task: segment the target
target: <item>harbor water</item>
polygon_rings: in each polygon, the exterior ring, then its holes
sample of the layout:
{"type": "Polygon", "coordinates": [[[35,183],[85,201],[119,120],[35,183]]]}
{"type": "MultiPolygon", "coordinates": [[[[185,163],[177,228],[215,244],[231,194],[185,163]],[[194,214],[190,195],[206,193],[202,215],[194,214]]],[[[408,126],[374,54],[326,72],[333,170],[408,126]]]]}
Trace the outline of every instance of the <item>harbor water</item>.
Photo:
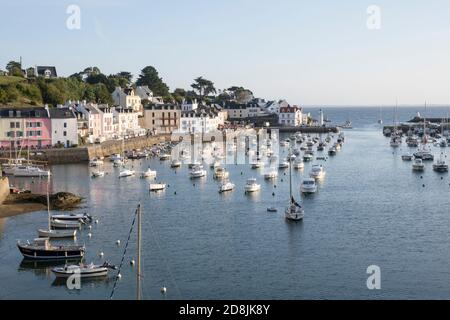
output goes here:
{"type": "MultiPolygon", "coordinates": [[[[148,193],[149,181],[135,177],[118,179],[118,170],[105,161],[106,177],[92,179],[88,164],[52,166],[51,190],[77,193],[85,198],[84,207],[76,212],[90,212],[99,223],[92,223],[92,231],[85,228],[77,235],[76,243],[86,245],[86,262],[120,264],[136,205],[142,203],[142,279],[143,297],[147,299],[434,299],[449,298],[450,267],[450,176],[433,172],[431,163],[427,163],[424,173],[413,173],[410,162],[402,161],[401,154],[414,151],[404,145],[396,150],[389,146],[389,139],[382,135],[378,108],[324,108],[327,117],[339,124],[351,119],[354,129],[345,131],[345,144],[340,152],[323,163],[327,176],[320,182],[317,194],[300,197],[299,188],[302,178],[308,176],[311,162],[301,171],[293,170],[293,193],[305,208],[305,219],[298,223],[286,222],[283,211],[289,200],[289,170],[280,170],[277,182],[266,182],[261,171],[251,169],[250,165],[227,165],[231,180],[236,186],[234,192],[218,194],[218,182],[213,179],[213,171],[207,166],[208,178],[196,180],[189,179],[189,168],[170,169],[170,161],[162,162],[157,159],[137,160],[131,163],[138,173],[150,167],[158,172],[157,181],[168,183],[168,188],[162,193],[148,193]],[[371,264],[381,268],[381,290],[369,290],[366,283],[368,276],[366,270],[371,264]],[[251,177],[256,177],[263,188],[258,194],[244,195],[244,183],[251,177]],[[267,212],[268,207],[278,207],[278,213],[267,212]],[[168,288],[165,296],[160,293],[160,287],[168,288]]],[[[37,236],[36,230],[47,225],[47,211],[0,219],[0,299],[108,299],[114,284],[113,271],[107,279],[82,282],[81,290],[71,290],[63,283],[56,281],[51,271],[52,265],[24,261],[16,246],[17,240],[31,240],[37,236]]],[[[129,261],[136,258],[136,233],[133,232],[114,299],[134,299],[136,287],[135,267],[129,261]]],[[[11,178],[11,184],[45,194],[46,179],[11,178]]],[[[405,121],[415,116],[417,111],[424,112],[423,108],[399,108],[399,119],[405,121]]],[[[449,108],[426,108],[427,116],[445,117],[449,108]]],[[[394,109],[383,109],[384,124],[392,123],[394,109]]],[[[447,149],[434,147],[433,151],[436,157],[447,149]]],[[[72,239],[54,243],[73,243],[72,239]]],[[[313,117],[319,109],[311,109],[313,117]]]]}

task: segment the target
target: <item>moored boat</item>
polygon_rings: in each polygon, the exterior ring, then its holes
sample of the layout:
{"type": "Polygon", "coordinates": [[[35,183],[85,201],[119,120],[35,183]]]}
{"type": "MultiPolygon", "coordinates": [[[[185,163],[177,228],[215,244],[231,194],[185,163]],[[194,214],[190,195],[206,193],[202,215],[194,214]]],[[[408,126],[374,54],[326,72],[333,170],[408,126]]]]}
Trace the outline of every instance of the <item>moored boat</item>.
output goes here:
{"type": "Polygon", "coordinates": [[[82,258],[85,253],[85,246],[70,245],[72,246],[61,245],[57,246],[51,245],[48,238],[38,238],[34,239],[33,243],[29,243],[23,244],[19,242],[17,244],[19,250],[24,257],[28,259],[40,260],[71,259],[75,259],[82,258]]]}

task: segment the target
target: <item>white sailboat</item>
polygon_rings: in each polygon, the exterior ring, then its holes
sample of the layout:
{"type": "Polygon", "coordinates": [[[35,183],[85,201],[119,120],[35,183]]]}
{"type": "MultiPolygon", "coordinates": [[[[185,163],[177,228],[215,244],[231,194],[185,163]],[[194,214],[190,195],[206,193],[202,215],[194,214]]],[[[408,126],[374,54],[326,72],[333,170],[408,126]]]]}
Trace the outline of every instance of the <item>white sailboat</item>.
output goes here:
{"type": "Polygon", "coordinates": [[[47,182],[47,203],[48,225],[48,229],[38,229],[38,233],[39,237],[44,238],[71,238],[76,236],[77,230],[53,230],[51,226],[51,220],[50,207],[49,186],[50,179],[48,179],[47,182]]]}
{"type": "Polygon", "coordinates": [[[292,166],[289,166],[289,172],[290,192],[290,202],[288,206],[286,207],[285,212],[285,218],[290,221],[299,221],[303,219],[304,217],[304,210],[301,205],[296,202],[293,196],[292,191],[292,166]]]}

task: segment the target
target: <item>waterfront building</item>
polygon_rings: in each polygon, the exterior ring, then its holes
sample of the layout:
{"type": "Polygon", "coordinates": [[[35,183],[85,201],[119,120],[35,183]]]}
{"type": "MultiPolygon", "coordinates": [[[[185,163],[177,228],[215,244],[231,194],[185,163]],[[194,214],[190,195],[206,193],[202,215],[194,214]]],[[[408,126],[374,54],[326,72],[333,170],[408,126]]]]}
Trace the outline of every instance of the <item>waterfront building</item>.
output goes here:
{"type": "Polygon", "coordinates": [[[109,140],[114,138],[117,137],[117,126],[115,125],[114,118],[114,108],[109,106],[110,105],[106,104],[104,105],[99,105],[98,108],[101,112],[100,114],[101,122],[101,137],[106,140],[109,140]]]}
{"type": "Polygon", "coordinates": [[[50,115],[51,123],[51,130],[52,146],[58,145],[62,145],[65,147],[70,147],[78,144],[78,127],[77,118],[72,108],[50,108],[48,110],[50,115]]]}
{"type": "Polygon", "coordinates": [[[277,101],[268,101],[264,107],[267,113],[273,114],[277,114],[277,116],[280,112],[280,109],[283,108],[289,107],[289,103],[285,100],[281,100],[277,101]]]}
{"type": "MultiPolygon", "coordinates": [[[[120,87],[116,87],[112,94],[112,96],[114,103],[124,109],[131,109],[138,113],[143,114],[143,110],[142,101],[140,96],[136,94],[133,88],[127,88],[123,89],[120,87]]],[[[140,92],[143,89],[141,88],[140,92]]]]}
{"type": "Polygon", "coordinates": [[[143,130],[139,125],[139,113],[134,110],[135,109],[130,108],[115,107],[113,110],[114,122],[116,127],[115,130],[115,134],[119,137],[135,136],[143,134],[143,130]]]}
{"type": "Polygon", "coordinates": [[[199,106],[196,110],[186,111],[182,111],[180,119],[179,133],[188,133],[192,134],[201,133],[203,134],[212,132],[216,130],[221,126],[223,126],[225,121],[227,117],[227,112],[223,110],[219,110],[213,106],[199,106]]]}
{"type": "Polygon", "coordinates": [[[93,143],[104,139],[102,129],[102,121],[103,115],[100,109],[97,104],[91,103],[86,103],[86,101],[73,103],[73,104],[69,101],[67,105],[72,107],[77,111],[83,114],[85,119],[87,119],[88,126],[88,130],[87,137],[89,143],[93,143]]]}
{"type": "Polygon", "coordinates": [[[144,116],[143,127],[149,130],[155,134],[160,133],[170,133],[178,129],[180,120],[181,112],[181,107],[175,104],[157,104],[155,105],[149,105],[145,107],[144,112],[144,116]]]}
{"type": "Polygon", "coordinates": [[[41,107],[34,107],[32,108],[4,108],[0,109],[0,147],[4,148],[19,147],[42,148],[52,146],[51,129],[51,124],[50,115],[48,109],[41,107]]]}
{"type": "Polygon", "coordinates": [[[288,106],[286,107],[281,107],[279,113],[279,124],[283,126],[299,126],[303,124],[302,108],[297,106],[288,106]]]}

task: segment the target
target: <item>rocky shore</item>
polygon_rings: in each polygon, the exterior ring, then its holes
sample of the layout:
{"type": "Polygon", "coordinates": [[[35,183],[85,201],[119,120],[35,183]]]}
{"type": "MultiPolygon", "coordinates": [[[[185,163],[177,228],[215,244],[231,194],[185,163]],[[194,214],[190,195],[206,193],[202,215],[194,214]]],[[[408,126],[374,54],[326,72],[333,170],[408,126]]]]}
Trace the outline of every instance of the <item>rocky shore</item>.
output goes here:
{"type": "MultiPolygon", "coordinates": [[[[2,205],[0,205],[0,218],[8,217],[16,215],[38,211],[46,210],[47,206],[47,195],[31,194],[11,194],[6,199],[2,205]]],[[[55,194],[50,195],[50,210],[60,210],[65,211],[78,209],[84,199],[71,193],[64,192],[60,192],[55,194]]]]}

